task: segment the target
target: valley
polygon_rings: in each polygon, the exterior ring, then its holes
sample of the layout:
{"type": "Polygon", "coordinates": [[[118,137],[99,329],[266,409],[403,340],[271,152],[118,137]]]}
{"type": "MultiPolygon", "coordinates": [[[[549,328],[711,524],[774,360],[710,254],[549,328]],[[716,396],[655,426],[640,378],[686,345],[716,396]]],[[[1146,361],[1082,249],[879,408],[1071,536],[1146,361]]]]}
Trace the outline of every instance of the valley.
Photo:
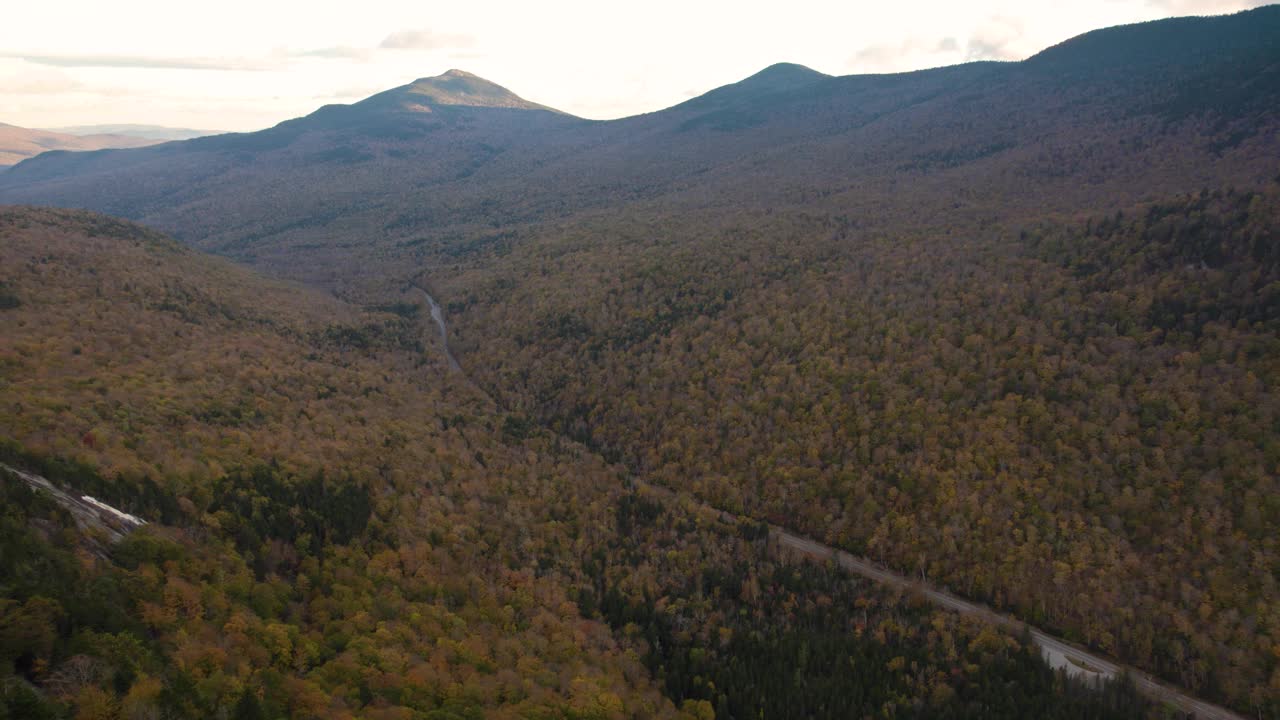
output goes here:
{"type": "Polygon", "coordinates": [[[1280,718],[1280,5],[1230,15],[1169,19],[1092,31],[1016,62],[979,62],[899,74],[833,76],[785,62],[657,112],[602,122],[573,116],[456,69],[256,131],[190,138],[137,149],[39,154],[0,173],[0,458],[6,502],[0,532],[0,650],[10,667],[0,700],[8,716],[69,716],[100,705],[108,717],[573,718],[921,717],[1280,718]],[[149,521],[106,544],[21,479],[35,476],[149,521]]]}

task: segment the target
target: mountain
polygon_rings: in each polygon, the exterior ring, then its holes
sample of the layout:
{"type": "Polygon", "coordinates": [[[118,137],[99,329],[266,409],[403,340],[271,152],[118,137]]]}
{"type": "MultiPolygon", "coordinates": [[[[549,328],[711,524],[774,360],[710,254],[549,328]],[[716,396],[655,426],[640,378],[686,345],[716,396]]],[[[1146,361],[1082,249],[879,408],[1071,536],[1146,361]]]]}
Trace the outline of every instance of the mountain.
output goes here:
{"type": "MultiPolygon", "coordinates": [[[[469,380],[502,411],[481,427],[570,443],[641,484],[685,494],[659,511],[599,488],[619,529],[651,528],[639,549],[605,539],[606,570],[581,568],[578,601],[653,650],[642,656],[670,699],[720,702],[705,680],[721,666],[716,687],[757,688],[811,666],[779,647],[819,648],[847,668],[851,659],[819,639],[947,637],[950,629],[918,633],[872,619],[826,632],[857,615],[822,584],[725,564],[769,520],[985,602],[1255,717],[1280,713],[1276,563],[1280,511],[1274,419],[1280,415],[1280,316],[1275,259],[1280,131],[1280,6],[1230,16],[1163,21],[1088,33],[1019,63],[982,63],[893,75],[831,77],[786,64],[656,113],[599,123],[529,106],[477,78],[440,76],[351,105],[330,106],[267,130],[132,150],[33,158],[0,175],[0,199],[98,208],[159,226],[190,245],[331,290],[347,302],[392,308],[410,284],[428,287],[449,317],[450,341],[469,380]],[[668,513],[691,497],[749,521],[726,535],[680,535],[698,523],[668,513]],[[786,597],[826,599],[809,614],[791,615],[786,597]],[[715,660],[680,653],[681,642],[714,648],[715,660]],[[626,578],[655,562],[674,562],[641,581],[626,578]],[[724,635],[701,613],[711,606],[724,635]],[[717,556],[691,559],[694,545],[717,556]]],[[[976,677],[961,661],[905,677],[976,677]]],[[[938,703],[965,696],[968,680],[936,684],[938,703]]],[[[754,705],[725,693],[731,717],[754,705]]],[[[820,714],[785,693],[797,717],[820,714]]],[[[589,545],[566,543],[595,569],[589,545]]],[[[980,703],[963,705],[972,717],[995,714],[980,703]]],[[[904,660],[854,664],[903,668],[904,660]]],[[[65,402],[41,411],[56,421],[65,402]]]]}
{"type": "Polygon", "coordinates": [[[777,63],[737,83],[719,88],[687,101],[678,107],[699,109],[703,108],[722,107],[733,102],[766,96],[772,93],[785,93],[812,85],[831,77],[801,65],[790,63],[777,63]]]}
{"type": "Polygon", "coordinates": [[[222,134],[223,131],[182,128],[142,124],[99,124],[56,128],[50,128],[48,131],[79,136],[108,134],[159,141],[167,141],[184,140],[211,135],[222,134]]]}
{"type": "Polygon", "coordinates": [[[208,216],[210,233],[228,213],[238,214],[259,227],[249,233],[271,233],[276,219],[296,227],[315,226],[351,214],[350,201],[364,206],[368,199],[401,193],[412,187],[445,186],[480,171],[514,147],[531,154],[567,128],[591,123],[519,99],[499,86],[457,72],[422,80],[351,105],[327,105],[308,115],[256,133],[231,133],[158,146],[138,154],[97,153],[68,157],[57,163],[26,166],[3,182],[14,196],[31,194],[38,187],[66,198],[63,205],[92,207],[135,219],[162,209],[151,198],[170,194],[169,203],[201,205],[212,201],[221,208],[208,216]],[[114,183],[97,187],[103,195],[96,201],[79,198],[79,184],[90,178],[130,178],[147,189],[129,189],[114,183]],[[291,193],[287,187],[313,187],[314,193],[291,193]]]}
{"type": "Polygon", "coordinates": [[[124,134],[99,133],[71,134],[46,130],[31,129],[0,123],[0,167],[11,165],[48,151],[59,150],[84,151],[108,148],[132,148],[155,144],[161,140],[150,138],[141,138],[124,134]]]}
{"type": "MultiPolygon", "coordinates": [[[[1089,207],[1117,207],[1193,187],[1265,179],[1275,152],[1274,116],[1219,100],[1234,93],[1265,109],[1277,96],[1274,45],[1267,30],[1280,30],[1280,9],[1269,7],[1203,22],[1211,30],[1200,42],[1196,20],[1164,21],[1081,38],[1020,63],[980,63],[895,75],[832,77],[784,64],[658,113],[607,122],[582,121],[525,102],[497,86],[457,72],[422,80],[354,104],[329,107],[258,133],[224,135],[124,153],[54,157],[21,164],[0,178],[0,199],[91,208],[155,224],[202,248],[302,271],[293,245],[345,244],[356,235],[373,256],[399,243],[519,226],[638,202],[702,213],[728,208],[818,204],[858,214],[864,221],[972,222],[1089,207]],[[1151,48],[1151,59],[1132,66],[1126,53],[1099,53],[1096,44],[1151,48]],[[1238,38],[1230,53],[1218,52],[1222,33],[1238,38]],[[1165,42],[1170,27],[1188,36],[1165,42]]],[[[332,280],[320,267],[310,279],[332,280]]]]}
{"type": "Polygon", "coordinates": [[[439,76],[419,79],[410,84],[375,95],[355,104],[359,108],[376,108],[415,112],[434,112],[446,107],[500,108],[560,112],[551,108],[527,101],[501,86],[461,70],[452,69],[439,76]]]}

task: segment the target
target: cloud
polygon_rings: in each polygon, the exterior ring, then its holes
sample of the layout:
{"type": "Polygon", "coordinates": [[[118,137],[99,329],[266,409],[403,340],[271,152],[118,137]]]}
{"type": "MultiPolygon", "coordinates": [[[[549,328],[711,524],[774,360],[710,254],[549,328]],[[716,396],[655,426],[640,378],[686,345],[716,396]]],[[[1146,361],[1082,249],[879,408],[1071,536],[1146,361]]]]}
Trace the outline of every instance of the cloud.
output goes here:
{"type": "Polygon", "coordinates": [[[323,100],[341,100],[360,99],[365,98],[388,89],[386,86],[370,85],[364,85],[360,86],[347,86],[339,89],[332,93],[324,94],[315,96],[316,99],[323,100]]]}
{"type": "Polygon", "coordinates": [[[53,70],[35,69],[37,70],[10,75],[0,75],[0,94],[9,95],[56,95],[85,89],[84,84],[61,71],[53,70]]]}
{"type": "Polygon", "coordinates": [[[946,37],[941,39],[909,38],[897,43],[885,43],[866,46],[858,50],[846,63],[849,69],[858,72],[896,72],[906,69],[932,64],[942,64],[959,61],[961,48],[959,41],[954,37],[946,37]]]}
{"type": "Polygon", "coordinates": [[[301,50],[278,49],[260,57],[223,57],[157,56],[118,54],[34,53],[0,51],[0,59],[21,60],[34,65],[56,68],[156,69],[210,71],[268,71],[284,69],[294,61],[313,59],[370,62],[383,50],[450,50],[452,59],[478,58],[474,50],[477,44],[475,37],[460,33],[445,33],[427,29],[392,31],[375,47],[337,45],[301,50]]]}
{"type": "Polygon", "coordinates": [[[1022,59],[1028,55],[1027,38],[1024,25],[1020,19],[1001,16],[991,16],[980,21],[968,34],[952,35],[942,37],[914,36],[895,42],[873,44],[860,48],[846,62],[846,68],[853,72],[867,73],[900,72],[919,68],[944,66],[964,62],[992,60],[1005,61],[1022,59]]]}
{"type": "Polygon", "coordinates": [[[922,49],[917,40],[908,40],[897,44],[880,44],[872,45],[859,49],[849,60],[850,65],[856,67],[872,66],[877,67],[891,66],[899,59],[922,49]]]}
{"type": "Polygon", "coordinates": [[[14,53],[5,53],[0,57],[17,58],[33,64],[53,67],[74,68],[123,68],[246,71],[260,71],[277,69],[278,63],[260,59],[223,58],[161,57],[119,55],[49,55],[14,53]]]}
{"type": "Polygon", "coordinates": [[[374,54],[372,49],[347,46],[334,46],[290,53],[291,57],[368,61],[374,54]]]}
{"type": "Polygon", "coordinates": [[[441,33],[426,29],[393,32],[383,39],[378,47],[382,49],[405,50],[429,50],[467,48],[472,47],[476,44],[475,38],[471,35],[452,33],[441,33]]]}
{"type": "Polygon", "coordinates": [[[1009,17],[991,17],[975,30],[967,41],[965,49],[965,59],[970,61],[983,60],[1018,60],[1023,58],[1026,54],[1020,45],[1024,39],[1024,27],[1021,19],[1009,17]]]}

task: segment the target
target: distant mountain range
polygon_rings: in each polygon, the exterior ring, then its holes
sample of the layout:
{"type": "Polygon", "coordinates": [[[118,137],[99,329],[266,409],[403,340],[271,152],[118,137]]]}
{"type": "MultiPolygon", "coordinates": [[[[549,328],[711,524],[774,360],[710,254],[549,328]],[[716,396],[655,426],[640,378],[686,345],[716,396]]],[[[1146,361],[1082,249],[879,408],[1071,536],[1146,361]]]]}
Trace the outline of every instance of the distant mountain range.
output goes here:
{"type": "Polygon", "coordinates": [[[47,130],[31,129],[0,123],[0,166],[12,165],[41,153],[54,150],[96,150],[106,148],[125,148],[140,147],[157,143],[161,140],[108,132],[75,134],[47,130]]]}
{"type": "Polygon", "coordinates": [[[98,124],[53,128],[49,128],[50,131],[72,135],[83,136],[104,134],[139,138],[158,141],[168,141],[192,139],[198,137],[220,134],[225,131],[180,128],[143,124],[98,124]]]}
{"type": "Polygon", "coordinates": [[[0,123],[0,167],[12,165],[45,152],[58,150],[71,151],[88,151],[104,149],[138,148],[176,140],[184,140],[216,134],[220,132],[149,125],[123,124],[78,126],[48,129],[32,129],[0,123]]]}
{"type": "Polygon", "coordinates": [[[263,131],[220,135],[138,149],[52,155],[29,160],[0,175],[0,201],[83,207],[148,222],[206,249],[301,268],[291,244],[391,245],[420,237],[455,235],[477,225],[498,228],[638,202],[693,208],[765,208],[813,201],[866,215],[863,222],[1005,217],[1086,207],[1116,207],[1183,188],[1269,177],[1280,154],[1271,108],[1280,96],[1280,8],[1273,6],[1231,16],[1161,21],[1092,32],[1016,63],[983,62],[902,74],[834,77],[785,63],[660,112],[606,122],[582,120],[521,98],[502,87],[458,70],[421,80],[350,105],[331,105],[263,131]]]}

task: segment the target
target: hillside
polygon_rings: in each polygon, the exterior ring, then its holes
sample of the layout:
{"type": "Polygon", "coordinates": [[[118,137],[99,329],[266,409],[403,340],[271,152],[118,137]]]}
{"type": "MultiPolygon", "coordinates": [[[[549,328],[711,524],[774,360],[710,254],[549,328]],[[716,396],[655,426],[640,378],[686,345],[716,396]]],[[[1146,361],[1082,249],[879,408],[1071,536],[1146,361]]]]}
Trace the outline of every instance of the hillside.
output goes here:
{"type": "Polygon", "coordinates": [[[143,138],[122,134],[98,133],[81,135],[45,130],[31,129],[0,123],[0,167],[12,165],[45,152],[56,150],[85,151],[109,148],[133,148],[156,144],[162,140],[151,138],[143,138]]]}
{"type": "Polygon", "coordinates": [[[201,256],[152,231],[91,214],[7,208],[0,212],[6,342],[0,361],[6,396],[0,414],[10,456],[154,522],[119,552],[118,563],[93,573],[95,586],[111,587],[104,613],[85,606],[74,581],[56,584],[40,576],[38,564],[5,564],[6,602],[32,608],[40,597],[67,596],[58,612],[71,613],[70,636],[33,647],[44,666],[29,667],[26,676],[51,695],[81,707],[89,690],[57,691],[58,666],[88,653],[102,670],[128,673],[114,686],[121,699],[188,718],[235,706],[247,689],[269,708],[292,707],[295,715],[344,717],[366,705],[465,709],[507,707],[510,713],[566,707],[608,693],[637,716],[670,714],[670,707],[641,677],[601,624],[583,624],[557,577],[576,541],[555,518],[582,517],[602,526],[607,518],[606,490],[618,484],[606,467],[547,452],[542,440],[497,435],[503,418],[475,390],[456,384],[420,345],[430,339],[404,307],[401,315],[349,307],[293,285],[266,281],[228,263],[201,256]],[[518,656],[528,682],[494,673],[513,671],[518,656]]]}
{"type": "Polygon", "coordinates": [[[1028,642],[777,552],[756,526],[728,522],[678,499],[639,490],[589,451],[497,407],[458,373],[448,372],[416,305],[406,302],[360,309],[196,253],[146,228],[83,212],[0,207],[0,316],[8,342],[1,352],[0,461],[29,469],[150,521],[117,543],[80,533],[65,511],[0,468],[0,548],[9,560],[0,566],[0,709],[12,717],[133,716],[350,717],[747,717],[763,701],[780,716],[844,717],[850,709],[959,717],[1130,717],[1156,713],[1123,684],[1095,693],[1053,674],[1028,642]],[[778,667],[808,668],[799,684],[778,667]],[[1004,692],[1010,681],[1025,689],[1017,699],[1004,692]],[[857,618],[837,609],[857,605],[857,618]]]}
{"type": "Polygon", "coordinates": [[[1280,195],[1274,186],[1262,193],[1200,193],[1085,221],[1039,224],[1025,231],[939,238],[906,234],[861,237],[838,222],[776,213],[669,243],[647,239],[642,225],[604,250],[583,236],[517,248],[500,260],[438,284],[451,306],[461,361],[510,406],[522,409],[657,483],[690,490],[721,508],[780,523],[990,602],[1201,691],[1274,709],[1277,664],[1269,649],[1280,636],[1276,604],[1277,457],[1274,430],[1280,350],[1274,250],[1280,195]]]}
{"type": "MultiPolygon", "coordinates": [[[[361,380],[314,388],[316,405],[280,397],[277,422],[255,436],[194,426],[191,432],[250,455],[260,441],[291,468],[326,467],[351,455],[369,468],[386,461],[376,443],[389,429],[362,435],[357,422],[320,423],[313,418],[379,416],[410,438],[406,428],[456,430],[454,410],[422,412],[413,397],[467,404],[467,447],[455,461],[485,478],[491,455],[534,465],[516,522],[494,524],[465,497],[450,505],[503,560],[535,567],[551,556],[583,614],[612,626],[615,643],[634,648],[649,680],[607,672],[619,697],[648,698],[650,680],[676,712],[686,699],[744,717],[754,706],[803,716],[839,716],[793,681],[798,656],[822,646],[825,658],[871,653],[875,667],[908,668],[864,641],[912,639],[918,669],[895,679],[901,714],[972,717],[1036,713],[1059,687],[1031,682],[1028,706],[984,705],[1002,677],[1030,677],[1034,663],[1004,651],[986,655],[984,638],[953,616],[924,617],[908,598],[862,599],[885,614],[858,622],[858,599],[874,597],[770,556],[756,521],[770,521],[917,575],[1124,660],[1249,716],[1280,718],[1280,604],[1277,602],[1280,359],[1276,224],[1280,223],[1280,5],[1224,17],[1180,19],[1094,31],[1018,63],[974,63],[909,74],[833,77],[785,63],[658,113],[603,123],[581,120],[522,100],[506,89],[455,71],[260,131],[128,151],[36,158],[0,175],[0,200],[83,206],[153,223],[192,246],[333,291],[377,359],[361,360],[361,380]],[[409,347],[396,345],[408,318],[358,310],[347,303],[399,308],[410,284],[428,288],[449,314],[450,341],[464,373],[415,376],[409,347]],[[688,502],[625,486],[666,488],[755,521],[723,528],[688,502]],[[766,566],[737,564],[765,552],[766,566]]],[[[84,433],[67,408],[12,411],[24,444],[114,467],[66,438],[84,433]]],[[[127,415],[102,422],[112,448],[138,446],[127,415]]],[[[32,397],[92,392],[71,382],[33,385],[32,397]]],[[[872,697],[830,678],[828,697],[872,697]]],[[[436,460],[416,450],[401,477],[436,460]]],[[[289,345],[285,367],[317,351],[289,345]]],[[[67,378],[94,375],[75,354],[67,378]]],[[[235,464],[212,455],[212,479],[235,464]]],[[[328,338],[313,325],[289,337],[328,338]]],[[[496,502],[477,478],[472,485],[484,502],[496,502]]],[[[989,646],[1008,649],[1019,643],[1002,635],[989,646]]],[[[263,379],[258,388],[309,380],[263,379]]]]}

